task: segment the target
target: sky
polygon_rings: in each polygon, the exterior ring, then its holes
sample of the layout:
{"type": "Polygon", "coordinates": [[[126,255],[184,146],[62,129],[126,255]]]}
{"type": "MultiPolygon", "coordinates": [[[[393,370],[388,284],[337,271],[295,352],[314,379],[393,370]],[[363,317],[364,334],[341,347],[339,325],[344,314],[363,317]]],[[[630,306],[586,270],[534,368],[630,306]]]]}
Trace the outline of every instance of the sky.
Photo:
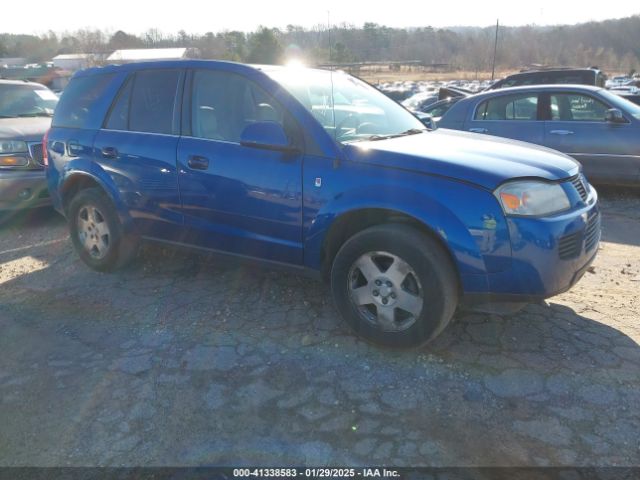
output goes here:
{"type": "Polygon", "coordinates": [[[175,33],[182,30],[193,34],[229,30],[253,31],[260,25],[283,28],[290,24],[312,27],[318,24],[327,24],[328,16],[332,24],[348,23],[360,26],[365,22],[374,22],[392,27],[445,26],[486,26],[494,24],[497,18],[502,25],[516,26],[532,24],[543,25],[572,24],[640,14],[640,3],[636,0],[617,0],[605,5],[601,2],[580,2],[557,0],[456,0],[442,3],[428,0],[347,0],[326,0],[315,2],[306,2],[302,0],[232,0],[216,1],[180,0],[176,2],[140,0],[28,0],[3,0],[1,32],[39,34],[51,30],[58,32],[72,31],[85,28],[97,28],[111,32],[123,30],[129,33],[139,34],[153,27],[165,33],[175,33]]]}

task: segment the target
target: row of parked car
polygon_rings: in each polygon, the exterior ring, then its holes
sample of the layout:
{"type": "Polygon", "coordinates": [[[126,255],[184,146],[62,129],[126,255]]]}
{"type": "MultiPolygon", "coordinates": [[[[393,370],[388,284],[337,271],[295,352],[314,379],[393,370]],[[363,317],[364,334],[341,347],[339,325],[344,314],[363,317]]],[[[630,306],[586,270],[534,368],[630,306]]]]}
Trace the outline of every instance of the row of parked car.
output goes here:
{"type": "MultiPolygon", "coordinates": [[[[525,141],[550,147],[572,156],[582,163],[588,177],[596,183],[636,185],[640,182],[640,137],[638,129],[638,115],[640,99],[637,86],[640,80],[632,77],[617,77],[607,80],[600,70],[593,68],[579,69],[551,69],[520,72],[493,83],[487,81],[399,82],[380,84],[378,88],[416,114],[427,126],[471,131],[525,141]],[[542,87],[552,83],[556,87],[542,87]]],[[[0,79],[0,210],[24,206],[41,206],[50,202],[42,178],[41,138],[48,126],[58,97],[41,84],[0,79]]]]}
{"type": "Polygon", "coordinates": [[[487,87],[481,93],[473,93],[459,85],[449,84],[437,88],[430,86],[403,101],[403,105],[414,112],[429,128],[443,128],[468,131],[520,140],[545,146],[563,152],[581,162],[590,181],[599,184],[634,186],[640,185],[640,99],[631,85],[638,80],[615,78],[615,82],[604,81],[605,77],[600,70],[593,68],[525,71],[509,76],[487,87]],[[611,88],[604,88],[607,82],[611,88]]]}

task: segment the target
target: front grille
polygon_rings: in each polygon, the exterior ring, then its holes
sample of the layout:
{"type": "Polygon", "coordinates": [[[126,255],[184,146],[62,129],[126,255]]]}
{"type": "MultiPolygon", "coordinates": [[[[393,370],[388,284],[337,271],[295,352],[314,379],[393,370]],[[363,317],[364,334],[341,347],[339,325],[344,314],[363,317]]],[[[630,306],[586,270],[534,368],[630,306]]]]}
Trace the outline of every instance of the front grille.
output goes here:
{"type": "Polygon", "coordinates": [[[596,246],[600,237],[600,217],[597,212],[593,212],[590,216],[587,226],[585,230],[585,252],[588,252],[596,246]]]}
{"type": "Polygon", "coordinates": [[[586,181],[583,176],[584,175],[579,174],[571,178],[570,180],[572,184],[578,193],[582,201],[586,201],[588,197],[588,192],[587,188],[586,181]]]}
{"type": "Polygon", "coordinates": [[[42,143],[35,143],[29,145],[30,154],[33,159],[38,165],[43,166],[44,166],[43,157],[43,148],[42,143]]]}
{"type": "Polygon", "coordinates": [[[598,243],[600,236],[600,216],[596,211],[592,211],[589,215],[584,229],[561,237],[558,242],[558,250],[559,258],[563,260],[568,260],[578,257],[583,251],[584,245],[584,252],[590,252],[598,243]]]}
{"type": "Polygon", "coordinates": [[[575,258],[579,255],[581,251],[582,239],[582,230],[562,237],[558,241],[559,257],[560,259],[565,260],[575,258]]]}

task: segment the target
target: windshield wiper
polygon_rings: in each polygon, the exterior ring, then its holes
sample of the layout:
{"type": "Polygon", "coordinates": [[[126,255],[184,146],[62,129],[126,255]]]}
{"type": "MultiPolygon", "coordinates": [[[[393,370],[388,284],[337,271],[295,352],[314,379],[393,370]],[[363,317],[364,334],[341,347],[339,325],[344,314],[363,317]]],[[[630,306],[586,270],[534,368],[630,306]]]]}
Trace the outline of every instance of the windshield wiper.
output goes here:
{"type": "Polygon", "coordinates": [[[419,134],[424,132],[428,130],[424,129],[412,128],[413,129],[406,130],[406,131],[401,133],[400,135],[410,135],[419,134]]]}
{"type": "Polygon", "coordinates": [[[16,115],[19,117],[52,117],[53,115],[54,114],[43,112],[39,112],[35,113],[27,113],[16,115]]]}
{"type": "Polygon", "coordinates": [[[413,128],[397,134],[381,135],[372,135],[365,140],[372,141],[383,140],[387,139],[400,137],[405,136],[418,134],[422,133],[426,131],[426,129],[421,129],[413,128]]]}

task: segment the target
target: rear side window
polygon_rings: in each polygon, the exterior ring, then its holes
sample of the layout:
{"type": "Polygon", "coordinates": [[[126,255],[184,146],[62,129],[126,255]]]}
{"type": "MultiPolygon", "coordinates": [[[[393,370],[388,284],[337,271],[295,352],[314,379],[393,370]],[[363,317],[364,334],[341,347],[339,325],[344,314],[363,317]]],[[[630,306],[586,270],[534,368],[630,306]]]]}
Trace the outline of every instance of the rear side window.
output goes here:
{"type": "Polygon", "coordinates": [[[589,84],[593,85],[594,83],[593,75],[588,72],[564,72],[560,73],[553,75],[549,83],[558,84],[589,84]]]}
{"type": "Polygon", "coordinates": [[[494,98],[487,100],[479,105],[474,116],[474,120],[515,120],[519,121],[528,120],[537,120],[537,109],[538,99],[537,94],[521,94],[517,95],[507,95],[494,98]]]}
{"type": "MultiPolygon", "coordinates": [[[[142,132],[169,134],[173,133],[173,119],[177,88],[180,75],[180,70],[149,70],[136,73],[133,82],[128,110],[128,130],[142,132]]],[[[114,110],[120,107],[116,105],[114,110]]]]}
{"type": "Polygon", "coordinates": [[[73,78],[66,88],[56,108],[52,122],[52,126],[56,127],[79,128],[89,128],[88,123],[102,96],[114,78],[115,74],[101,74],[73,78]]]}
{"type": "Polygon", "coordinates": [[[105,125],[105,128],[113,130],[128,130],[129,126],[129,108],[133,83],[133,79],[132,77],[127,80],[117,97],[116,101],[111,110],[107,121],[105,125]]]}

